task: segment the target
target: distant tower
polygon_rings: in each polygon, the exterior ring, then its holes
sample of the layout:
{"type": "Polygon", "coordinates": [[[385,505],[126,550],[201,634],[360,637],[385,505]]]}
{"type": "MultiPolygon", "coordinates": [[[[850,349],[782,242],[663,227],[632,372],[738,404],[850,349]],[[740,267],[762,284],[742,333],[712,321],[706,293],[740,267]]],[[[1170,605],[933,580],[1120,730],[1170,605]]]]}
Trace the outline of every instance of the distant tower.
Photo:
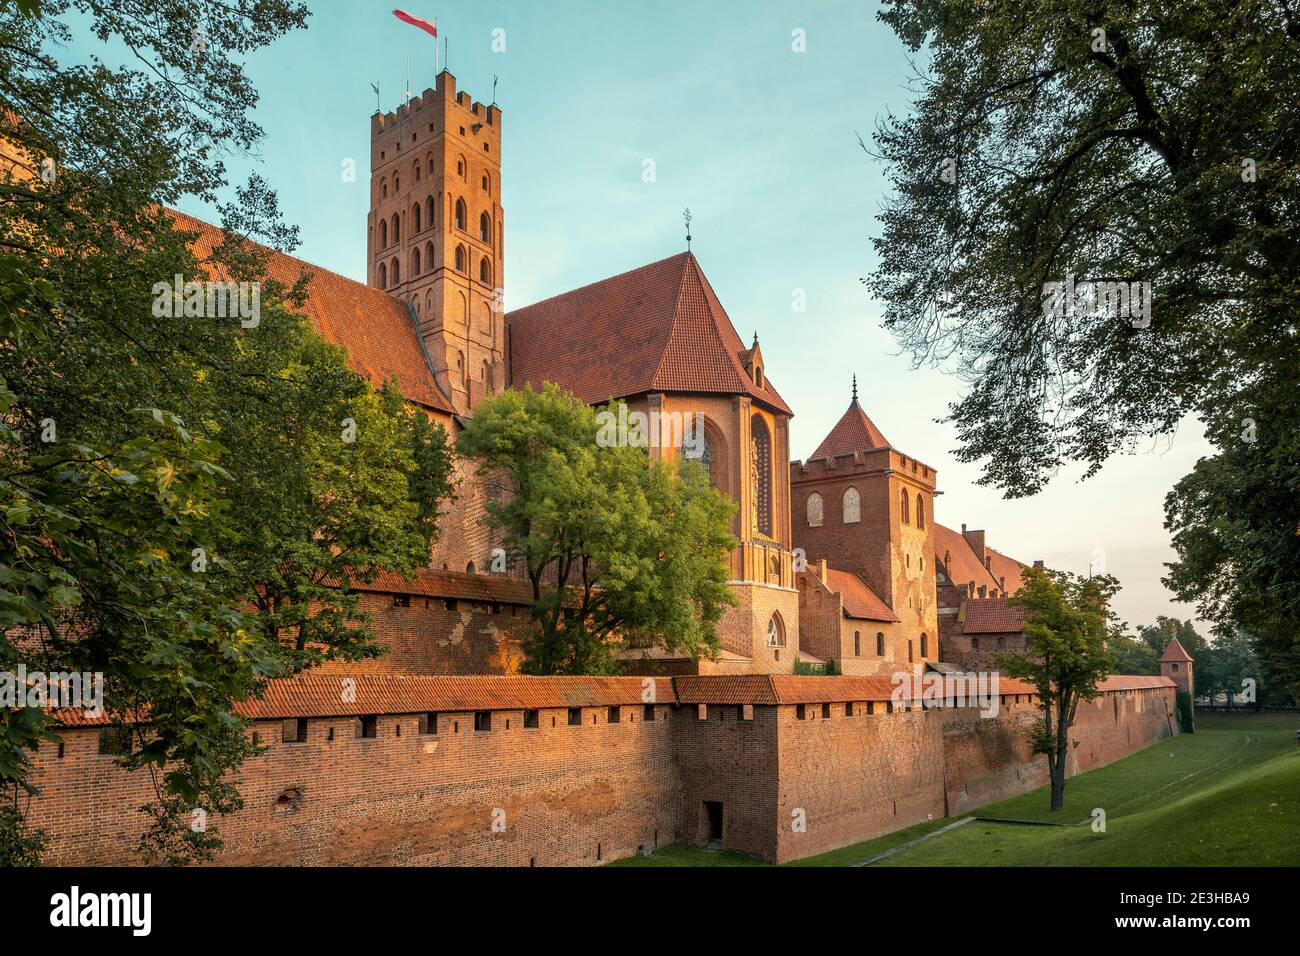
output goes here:
{"type": "Polygon", "coordinates": [[[504,309],[499,289],[503,287],[503,210],[501,204],[501,111],[495,104],[486,106],[457,91],[455,78],[445,70],[436,77],[436,86],[400,105],[393,113],[372,115],[371,204],[368,222],[368,283],[405,300],[415,316],[438,383],[460,414],[470,415],[483,396],[499,392],[505,385],[504,309]]]}
{"type": "Polygon", "coordinates": [[[1181,691],[1185,691],[1194,701],[1194,676],[1193,671],[1194,661],[1176,638],[1169,643],[1159,660],[1160,672],[1162,676],[1170,677],[1181,691]]]}

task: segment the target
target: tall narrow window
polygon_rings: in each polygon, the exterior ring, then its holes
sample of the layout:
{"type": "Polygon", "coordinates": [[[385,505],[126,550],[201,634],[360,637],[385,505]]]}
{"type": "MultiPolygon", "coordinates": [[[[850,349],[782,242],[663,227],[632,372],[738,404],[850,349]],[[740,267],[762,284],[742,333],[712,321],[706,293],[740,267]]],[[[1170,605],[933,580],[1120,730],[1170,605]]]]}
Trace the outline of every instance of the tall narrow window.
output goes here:
{"type": "Polygon", "coordinates": [[[786,643],[786,635],[783,620],[778,612],[774,612],[769,620],[768,629],[768,645],[774,647],[783,647],[786,643]]]}
{"type": "Polygon", "coordinates": [[[378,268],[378,287],[382,290],[387,289],[387,268],[385,264],[381,263],[378,268]]]}
{"type": "Polygon", "coordinates": [[[909,498],[906,488],[900,490],[901,519],[902,523],[906,524],[910,523],[909,506],[909,498]]]}
{"type": "Polygon", "coordinates": [[[388,246],[388,225],[386,220],[381,220],[379,234],[380,241],[379,246],[380,250],[388,246]]]}
{"type": "Polygon", "coordinates": [[[485,243],[491,244],[492,237],[491,222],[486,212],[480,215],[480,231],[479,236],[481,241],[485,243]]]}
{"type": "Polygon", "coordinates": [[[418,202],[412,207],[413,234],[418,234],[421,230],[421,216],[422,214],[421,207],[418,202]]]}
{"type": "Polygon", "coordinates": [[[808,498],[806,503],[807,523],[809,527],[820,527],[823,523],[823,516],[824,506],[822,496],[817,492],[813,492],[808,498]]]}
{"type": "Polygon", "coordinates": [[[484,284],[490,286],[492,281],[491,270],[491,263],[487,257],[482,257],[480,264],[480,281],[484,284]]]}
{"type": "Polygon", "coordinates": [[[428,224],[431,228],[437,223],[436,214],[436,207],[434,197],[430,196],[426,199],[425,206],[425,217],[428,224]]]}
{"type": "Polygon", "coordinates": [[[882,632],[878,632],[876,636],[876,655],[882,657],[885,655],[885,638],[882,632]]]}
{"type": "Polygon", "coordinates": [[[928,637],[924,632],[920,636],[920,654],[922,658],[928,657],[928,637]]]}
{"type": "Polygon", "coordinates": [[[412,261],[412,276],[418,276],[421,271],[421,253],[418,247],[413,250],[412,261]]]}
{"type": "Polygon", "coordinates": [[[466,207],[463,199],[457,199],[455,206],[455,227],[463,231],[466,229],[467,216],[466,207]]]}
{"type": "Polygon", "coordinates": [[[772,531],[771,458],[771,443],[766,424],[760,415],[754,414],[751,420],[752,447],[751,460],[751,491],[754,529],[760,534],[771,537],[772,531]]]}
{"type": "Polygon", "coordinates": [[[925,528],[925,508],[923,496],[919,492],[916,496],[916,526],[919,528],[925,528]]]}
{"type": "Polygon", "coordinates": [[[390,275],[393,286],[400,284],[400,261],[395,257],[391,262],[390,275]]]}
{"type": "Polygon", "coordinates": [[[394,214],[391,221],[391,230],[392,240],[394,244],[400,242],[400,217],[396,214],[394,214]]]}
{"type": "Polygon", "coordinates": [[[843,524],[857,523],[861,520],[860,505],[860,495],[857,489],[852,486],[844,491],[842,504],[843,524]]]}
{"type": "Polygon", "coordinates": [[[458,272],[467,273],[467,254],[464,246],[458,245],[455,254],[455,267],[458,272]]]}

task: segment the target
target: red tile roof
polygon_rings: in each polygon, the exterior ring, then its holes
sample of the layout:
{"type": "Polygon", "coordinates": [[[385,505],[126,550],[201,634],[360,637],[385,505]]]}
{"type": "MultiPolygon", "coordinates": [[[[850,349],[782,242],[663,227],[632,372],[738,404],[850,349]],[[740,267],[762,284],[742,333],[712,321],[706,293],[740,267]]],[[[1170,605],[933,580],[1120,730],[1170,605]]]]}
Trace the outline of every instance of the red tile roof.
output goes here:
{"type": "MultiPolygon", "coordinates": [[[[933,536],[936,560],[940,563],[948,562],[945,572],[951,582],[959,588],[973,581],[977,590],[981,585],[991,590],[1000,590],[998,583],[980,560],[963,535],[936,522],[933,526],[933,536]]],[[[1012,583],[1009,579],[1007,583],[1009,591],[1012,583]]]]}
{"type": "MultiPolygon", "coordinates": [[[[378,387],[395,375],[406,400],[448,415],[455,411],[438,387],[414,321],[405,303],[391,295],[280,252],[271,252],[267,268],[268,277],[291,286],[304,271],[312,274],[307,286],[308,297],[301,311],[310,319],[318,332],[328,341],[346,347],[351,367],[378,387]]],[[[222,240],[222,230],[206,222],[173,210],[171,214],[180,230],[199,234],[192,247],[199,260],[205,261],[222,240]]]]}
{"type": "MultiPolygon", "coordinates": [[[[314,675],[271,681],[263,698],[235,704],[235,713],[252,720],[450,712],[608,706],[632,706],[648,703],[670,704],[769,705],[891,700],[895,682],[885,677],[763,675],[650,677],[441,676],[342,674],[335,676],[314,675]],[[653,682],[653,701],[646,699],[647,681],[653,682]]],[[[1169,677],[1111,675],[1097,685],[1104,693],[1176,686],[1169,677]]],[[[113,722],[109,713],[91,719],[79,710],[57,710],[52,714],[60,725],[77,727],[104,726],[113,722]]],[[[1001,676],[998,687],[999,695],[1037,693],[1032,683],[1001,676]]],[[[961,685],[951,676],[927,675],[928,679],[941,681],[941,696],[949,696],[961,685]]],[[[924,694],[926,685],[914,682],[909,691],[924,694]]]]}
{"type": "Polygon", "coordinates": [[[746,395],[782,413],[792,413],[764,375],[763,387],[756,386],[741,362],[746,350],[694,256],[689,251],[508,313],[510,380],[516,386],[554,382],[589,404],[654,392],[673,392],[746,395]]]}
{"type": "Polygon", "coordinates": [[[810,459],[834,456],[851,452],[890,447],[888,441],[860,407],[855,397],[845,413],[812,454],[810,459]]]}
{"type": "Polygon", "coordinates": [[[1173,638],[1159,659],[1160,662],[1188,662],[1193,660],[1177,638],[1173,638]]]}
{"type": "Polygon", "coordinates": [[[396,572],[380,572],[372,582],[352,581],[353,590],[375,593],[405,594],[521,605],[532,604],[532,588],[528,581],[500,576],[438,570],[423,568],[416,572],[415,580],[409,581],[396,572]]]}
{"type": "Polygon", "coordinates": [[[965,604],[965,616],[963,624],[963,633],[968,634],[997,633],[1005,634],[1022,632],[1024,625],[1024,611],[1018,607],[1009,607],[1006,598],[992,598],[990,599],[969,599],[965,604]]]}
{"type": "Polygon", "coordinates": [[[841,595],[845,615],[854,618],[877,621],[896,622],[900,620],[889,607],[863,579],[854,573],[839,571],[827,568],[826,586],[832,591],[841,595]]]}
{"type": "Polygon", "coordinates": [[[1001,584],[1005,579],[1005,589],[999,587],[999,591],[1004,589],[1008,595],[1014,595],[1022,588],[1021,572],[1026,566],[1022,563],[993,549],[986,546],[986,552],[990,558],[990,574],[1001,584]]]}

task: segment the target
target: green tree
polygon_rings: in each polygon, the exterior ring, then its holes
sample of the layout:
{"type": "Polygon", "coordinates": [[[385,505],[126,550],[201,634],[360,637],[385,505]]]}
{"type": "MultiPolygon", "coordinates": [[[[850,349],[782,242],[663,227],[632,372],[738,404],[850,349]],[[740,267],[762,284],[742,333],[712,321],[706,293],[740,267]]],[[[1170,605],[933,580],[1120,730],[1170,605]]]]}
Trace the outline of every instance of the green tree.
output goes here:
{"type": "Polygon", "coordinates": [[[1154,676],[1160,673],[1158,660],[1159,656],[1145,641],[1120,633],[1112,636],[1108,642],[1108,650],[1115,662],[1115,673],[1127,675],[1145,675],[1154,676]]]}
{"type": "Polygon", "coordinates": [[[1107,609],[1119,586],[1112,576],[1079,577],[1069,573],[1026,567],[1022,589],[1007,602],[1024,610],[1026,646],[1025,653],[1001,652],[995,658],[1003,674],[1033,683],[1041,703],[1042,718],[1034,740],[1035,752],[1044,754],[1048,760],[1051,794],[1051,811],[1062,809],[1070,730],[1079,702],[1097,698],[1097,685],[1115,666],[1106,644],[1112,637],[1114,614],[1107,609]]]}
{"type": "Polygon", "coordinates": [[[502,532],[508,560],[520,562],[534,591],[531,612],[538,626],[523,644],[528,672],[540,674],[604,674],[618,672],[617,653],[625,646],[657,646],[696,657],[714,655],[720,645],[715,626],[726,608],[736,601],[727,586],[726,556],[735,543],[728,530],[734,507],[711,486],[701,466],[692,462],[682,469],[651,462],[644,448],[599,445],[596,411],[550,383],[540,391],[511,389],[482,403],[456,444],[458,453],[478,460],[481,473],[496,491],[487,507],[489,523],[502,532]]]}
{"type": "MultiPolygon", "coordinates": [[[[405,573],[425,562],[439,504],[448,494],[446,436],[389,391],[382,395],[347,369],[341,350],[324,342],[300,315],[306,276],[290,287],[267,277],[268,246],[288,250],[297,242],[266,183],[254,176],[220,211],[225,237],[204,263],[167,208],[185,195],[215,202],[227,184],[221,154],[253,147],[261,133],[249,117],[257,99],[240,59],[305,22],[305,7],[283,0],[159,4],[145,16],[128,0],[47,0],[0,12],[0,134],[15,164],[0,163],[0,374],[4,399],[0,462],[0,667],[104,672],[107,708],[131,734],[124,766],[150,775],[157,787],[142,851],[168,863],[206,857],[219,845],[218,816],[241,805],[230,774],[251,751],[232,704],[260,693],[266,681],[330,657],[353,659],[376,651],[353,595],[337,588],[389,569],[405,573]],[[177,276],[259,281],[262,309],[257,323],[156,311],[154,286],[177,276]],[[118,42],[131,54],[123,67],[68,56],[66,14],[79,15],[98,38],[118,42]],[[188,826],[195,807],[213,815],[204,833],[188,826]],[[355,422],[354,441],[344,439],[344,418],[355,422]]],[[[29,786],[29,749],[49,734],[48,714],[29,709],[0,713],[0,777],[14,794],[29,786]]]]}
{"type": "Polygon", "coordinates": [[[1194,415],[1218,450],[1177,486],[1165,508],[1179,558],[1166,583],[1218,627],[1250,631],[1264,668],[1300,690],[1300,494],[1296,421],[1300,391],[1300,174],[1300,8],[1291,0],[1191,0],[1187,2],[1060,0],[973,4],[962,0],[887,0],[880,16],[913,51],[929,54],[914,84],[912,109],[880,123],[871,151],[883,161],[894,188],[875,244],[880,262],[865,284],[885,302],[885,322],[918,362],[951,366],[969,386],[948,417],[958,428],[961,461],[984,463],[982,482],[1016,496],[1036,493],[1065,465],[1080,463],[1090,476],[1116,451],[1133,451],[1194,415]],[[1089,304],[1064,315],[1044,307],[1045,286],[1071,277],[1077,282],[1150,282],[1150,321],[1133,321],[1089,304]]]}

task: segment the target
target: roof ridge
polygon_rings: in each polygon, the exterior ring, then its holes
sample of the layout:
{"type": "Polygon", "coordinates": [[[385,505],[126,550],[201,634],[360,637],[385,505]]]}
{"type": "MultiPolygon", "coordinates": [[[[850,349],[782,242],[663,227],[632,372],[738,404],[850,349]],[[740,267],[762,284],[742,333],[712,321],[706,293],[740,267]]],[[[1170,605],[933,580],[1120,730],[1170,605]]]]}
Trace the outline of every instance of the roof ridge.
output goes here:
{"type": "Polygon", "coordinates": [[[689,252],[676,254],[604,277],[574,288],[563,291],[512,310],[507,314],[517,314],[574,294],[632,274],[648,270],[668,262],[675,258],[689,256],[689,252]]]}

